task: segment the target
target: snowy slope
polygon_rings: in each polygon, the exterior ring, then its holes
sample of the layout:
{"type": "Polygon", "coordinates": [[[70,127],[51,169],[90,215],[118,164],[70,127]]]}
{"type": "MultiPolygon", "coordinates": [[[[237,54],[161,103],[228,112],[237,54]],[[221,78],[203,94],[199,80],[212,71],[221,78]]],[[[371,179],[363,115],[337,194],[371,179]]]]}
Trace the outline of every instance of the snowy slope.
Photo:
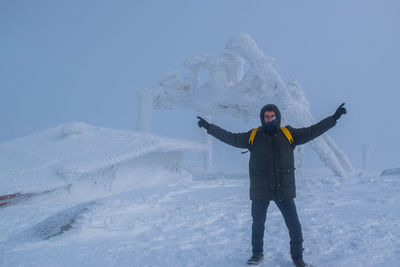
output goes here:
{"type": "MultiPolygon", "coordinates": [[[[186,151],[201,151],[201,146],[188,142],[76,124],[53,129],[0,145],[2,156],[1,191],[7,193],[22,186],[21,192],[33,188],[47,190],[66,186],[72,182],[72,186],[38,195],[32,195],[18,202],[0,207],[0,266],[246,266],[246,261],[251,253],[250,237],[251,229],[250,202],[248,198],[248,179],[246,174],[228,175],[221,173],[204,173],[192,170],[179,163],[180,168],[171,168],[176,162],[169,164],[161,154],[168,152],[186,151]],[[103,177],[130,177],[116,186],[114,180],[110,188],[108,179],[96,179],[83,182],[87,177],[81,173],[97,173],[105,168],[109,171],[110,165],[123,174],[103,177]],[[60,167],[70,170],[68,179],[57,174],[60,167]],[[123,163],[127,159],[140,159],[132,168],[123,163]],[[37,155],[35,162],[28,161],[29,155],[33,150],[37,155]],[[11,179],[3,178],[6,173],[15,175],[11,179]],[[54,144],[62,141],[57,150],[54,144]],[[65,178],[69,182],[59,182],[65,178]],[[28,177],[32,177],[32,186],[28,177]],[[22,147],[27,151],[21,152],[22,147]]],[[[378,172],[342,177],[333,176],[327,169],[306,171],[297,176],[298,196],[296,201],[304,235],[305,259],[317,266],[397,266],[400,259],[400,193],[400,176],[394,175],[380,177],[378,172]]],[[[287,231],[278,209],[273,203],[269,208],[265,236],[265,259],[261,266],[291,266],[287,231]]]]}

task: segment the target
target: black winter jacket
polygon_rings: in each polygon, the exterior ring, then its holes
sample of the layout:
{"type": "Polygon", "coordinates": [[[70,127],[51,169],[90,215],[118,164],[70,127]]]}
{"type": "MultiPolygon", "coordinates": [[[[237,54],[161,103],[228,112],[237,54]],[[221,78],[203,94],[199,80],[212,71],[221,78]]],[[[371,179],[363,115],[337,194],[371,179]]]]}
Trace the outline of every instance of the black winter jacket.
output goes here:
{"type": "Polygon", "coordinates": [[[286,126],[293,138],[292,145],[280,129],[280,123],[281,119],[279,109],[274,105],[266,105],[260,112],[261,123],[264,124],[264,110],[273,108],[277,116],[278,123],[274,132],[266,132],[263,127],[259,127],[252,146],[248,143],[251,131],[240,133],[231,133],[211,123],[207,132],[218,139],[230,145],[240,148],[245,148],[250,150],[249,170],[250,182],[250,200],[278,200],[291,199],[296,197],[295,179],[294,170],[294,156],[293,151],[297,145],[303,144],[321,135],[336,124],[336,120],[331,116],[309,127],[301,128],[294,128],[290,126],[286,126]]]}

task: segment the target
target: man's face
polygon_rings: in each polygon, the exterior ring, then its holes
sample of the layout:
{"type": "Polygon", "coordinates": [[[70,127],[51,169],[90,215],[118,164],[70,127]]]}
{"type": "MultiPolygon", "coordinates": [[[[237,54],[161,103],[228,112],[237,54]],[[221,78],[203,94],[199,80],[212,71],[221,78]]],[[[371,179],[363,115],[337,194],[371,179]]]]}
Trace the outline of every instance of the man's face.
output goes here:
{"type": "Polygon", "coordinates": [[[276,120],[276,116],[275,111],[265,111],[264,114],[264,122],[266,123],[276,120]]]}

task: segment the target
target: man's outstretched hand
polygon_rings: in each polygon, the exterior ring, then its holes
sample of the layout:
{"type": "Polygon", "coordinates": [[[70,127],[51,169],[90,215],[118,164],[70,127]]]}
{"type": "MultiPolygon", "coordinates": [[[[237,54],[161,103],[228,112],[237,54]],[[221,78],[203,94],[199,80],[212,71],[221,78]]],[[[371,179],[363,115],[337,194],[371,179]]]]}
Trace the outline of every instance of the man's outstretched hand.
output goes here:
{"type": "Polygon", "coordinates": [[[206,129],[207,130],[209,129],[210,125],[206,120],[198,116],[197,115],[198,120],[199,118],[198,125],[200,128],[202,127],[206,129]]]}
{"type": "Polygon", "coordinates": [[[337,121],[342,115],[347,113],[347,111],[345,107],[344,108],[345,103],[342,103],[338,108],[335,113],[334,113],[332,117],[337,121]]]}

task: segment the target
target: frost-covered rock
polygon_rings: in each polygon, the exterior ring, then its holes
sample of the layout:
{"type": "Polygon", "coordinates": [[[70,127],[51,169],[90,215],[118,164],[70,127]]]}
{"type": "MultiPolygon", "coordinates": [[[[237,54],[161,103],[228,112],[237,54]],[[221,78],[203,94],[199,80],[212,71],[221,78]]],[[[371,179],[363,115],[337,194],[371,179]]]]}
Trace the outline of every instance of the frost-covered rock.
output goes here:
{"type": "Polygon", "coordinates": [[[59,236],[68,231],[72,229],[75,222],[86,212],[93,206],[95,205],[95,202],[89,202],[87,203],[83,203],[70,208],[68,208],[55,214],[50,216],[26,231],[22,232],[18,238],[22,240],[36,241],[37,240],[47,240],[59,236]]]}

